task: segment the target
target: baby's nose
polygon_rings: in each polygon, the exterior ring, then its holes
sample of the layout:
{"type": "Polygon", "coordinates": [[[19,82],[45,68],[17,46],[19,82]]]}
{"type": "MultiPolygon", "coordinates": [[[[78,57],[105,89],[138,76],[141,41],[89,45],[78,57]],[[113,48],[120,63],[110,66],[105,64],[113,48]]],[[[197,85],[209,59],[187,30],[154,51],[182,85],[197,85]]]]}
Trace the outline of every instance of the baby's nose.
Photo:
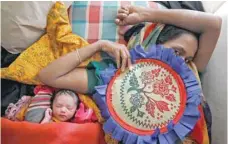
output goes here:
{"type": "Polygon", "coordinates": [[[62,109],[61,107],[61,112],[66,112],[67,109],[64,107],[62,109]]]}

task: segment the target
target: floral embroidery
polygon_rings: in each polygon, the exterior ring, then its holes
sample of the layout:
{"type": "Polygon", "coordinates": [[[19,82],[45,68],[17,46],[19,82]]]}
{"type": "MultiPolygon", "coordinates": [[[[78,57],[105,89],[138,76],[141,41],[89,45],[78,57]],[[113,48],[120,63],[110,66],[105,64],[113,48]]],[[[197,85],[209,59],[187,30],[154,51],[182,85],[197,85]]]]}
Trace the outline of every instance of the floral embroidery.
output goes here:
{"type": "Polygon", "coordinates": [[[144,103],[145,98],[142,96],[138,94],[140,93],[135,93],[137,94],[132,94],[129,101],[131,101],[129,102],[133,105],[130,109],[131,114],[132,113],[137,110],[138,111],[137,116],[143,117],[144,114],[146,114],[138,109],[141,108],[144,103]]]}
{"type": "Polygon", "coordinates": [[[163,98],[164,96],[169,94],[168,84],[163,81],[165,80],[163,80],[156,82],[153,86],[154,90],[153,91],[154,93],[162,96],[163,98]]]}
{"type": "Polygon", "coordinates": [[[169,102],[176,102],[176,99],[173,93],[176,93],[177,88],[174,86],[171,78],[170,75],[166,76],[161,70],[162,69],[158,68],[150,71],[143,71],[139,77],[144,87],[140,88],[138,79],[137,78],[135,74],[133,74],[130,78],[129,82],[131,87],[127,90],[128,93],[134,90],[134,94],[131,94],[131,96],[129,100],[132,105],[130,109],[131,114],[137,110],[137,116],[143,117],[144,113],[144,112],[140,111],[140,109],[144,104],[146,108],[146,110],[151,117],[155,118],[155,113],[156,107],[159,112],[164,113],[165,111],[169,111],[173,109],[172,105],[174,105],[171,103],[171,107],[169,109],[169,105],[166,101],[162,100],[157,100],[147,94],[155,93],[154,94],[161,96],[162,99],[165,99],[169,101],[169,102]],[[152,92],[149,92],[144,89],[148,86],[149,89],[152,89],[152,92]],[[161,77],[163,78],[158,77],[161,71],[161,77]]]}
{"type": "Polygon", "coordinates": [[[145,98],[142,96],[140,96],[137,92],[136,94],[132,94],[130,98],[130,103],[131,103],[136,107],[141,107],[144,103],[145,98]]]}
{"type": "Polygon", "coordinates": [[[161,70],[162,69],[154,69],[156,70],[152,70],[147,72],[142,72],[142,73],[140,77],[143,84],[147,84],[153,82],[155,77],[158,77],[159,73],[161,70]]]}
{"type": "Polygon", "coordinates": [[[173,94],[170,94],[164,98],[168,99],[166,100],[172,101],[176,101],[176,100],[173,94]]]}

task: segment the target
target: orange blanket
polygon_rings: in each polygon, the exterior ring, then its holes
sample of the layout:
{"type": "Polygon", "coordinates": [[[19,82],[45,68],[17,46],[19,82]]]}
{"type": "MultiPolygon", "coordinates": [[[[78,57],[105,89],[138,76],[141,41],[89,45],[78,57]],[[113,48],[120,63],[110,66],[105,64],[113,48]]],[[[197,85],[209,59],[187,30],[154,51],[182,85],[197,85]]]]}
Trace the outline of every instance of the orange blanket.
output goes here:
{"type": "Polygon", "coordinates": [[[63,122],[57,123],[37,124],[26,122],[14,122],[4,118],[1,118],[1,133],[2,141],[0,141],[4,144],[59,144],[105,144],[104,140],[104,136],[101,125],[98,123],[76,124],[74,123],[67,123],[63,122]]]}

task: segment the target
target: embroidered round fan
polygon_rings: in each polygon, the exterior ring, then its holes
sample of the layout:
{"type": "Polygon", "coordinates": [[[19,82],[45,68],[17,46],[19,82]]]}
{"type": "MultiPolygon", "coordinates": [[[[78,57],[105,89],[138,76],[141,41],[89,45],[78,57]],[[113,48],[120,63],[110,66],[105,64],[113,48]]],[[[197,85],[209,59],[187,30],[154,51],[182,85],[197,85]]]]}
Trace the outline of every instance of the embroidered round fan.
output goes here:
{"type": "Polygon", "coordinates": [[[131,57],[134,62],[133,69],[122,72],[116,69],[112,66],[101,72],[100,76],[104,80],[104,85],[96,86],[97,93],[95,93],[93,97],[100,109],[103,117],[107,120],[104,125],[104,131],[111,134],[113,138],[128,144],[141,143],[164,143],[174,143],[178,140],[182,140],[193,128],[199,117],[198,106],[200,102],[200,95],[201,91],[198,83],[193,73],[185,63],[183,59],[175,55],[173,50],[164,48],[159,45],[150,47],[146,53],[140,45],[130,51],[131,57]]]}

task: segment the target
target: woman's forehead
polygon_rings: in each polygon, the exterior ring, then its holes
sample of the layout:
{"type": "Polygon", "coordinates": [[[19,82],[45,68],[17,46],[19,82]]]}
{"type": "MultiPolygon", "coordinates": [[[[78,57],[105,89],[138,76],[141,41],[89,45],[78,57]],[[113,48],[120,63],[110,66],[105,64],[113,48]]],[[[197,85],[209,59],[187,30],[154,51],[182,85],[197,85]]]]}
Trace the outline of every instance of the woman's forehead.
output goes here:
{"type": "Polygon", "coordinates": [[[174,39],[168,41],[164,43],[164,46],[170,48],[168,47],[173,48],[178,48],[185,52],[188,57],[194,57],[195,53],[197,52],[198,46],[198,42],[197,38],[193,35],[191,34],[185,33],[183,34],[182,34],[178,37],[174,39]]]}

